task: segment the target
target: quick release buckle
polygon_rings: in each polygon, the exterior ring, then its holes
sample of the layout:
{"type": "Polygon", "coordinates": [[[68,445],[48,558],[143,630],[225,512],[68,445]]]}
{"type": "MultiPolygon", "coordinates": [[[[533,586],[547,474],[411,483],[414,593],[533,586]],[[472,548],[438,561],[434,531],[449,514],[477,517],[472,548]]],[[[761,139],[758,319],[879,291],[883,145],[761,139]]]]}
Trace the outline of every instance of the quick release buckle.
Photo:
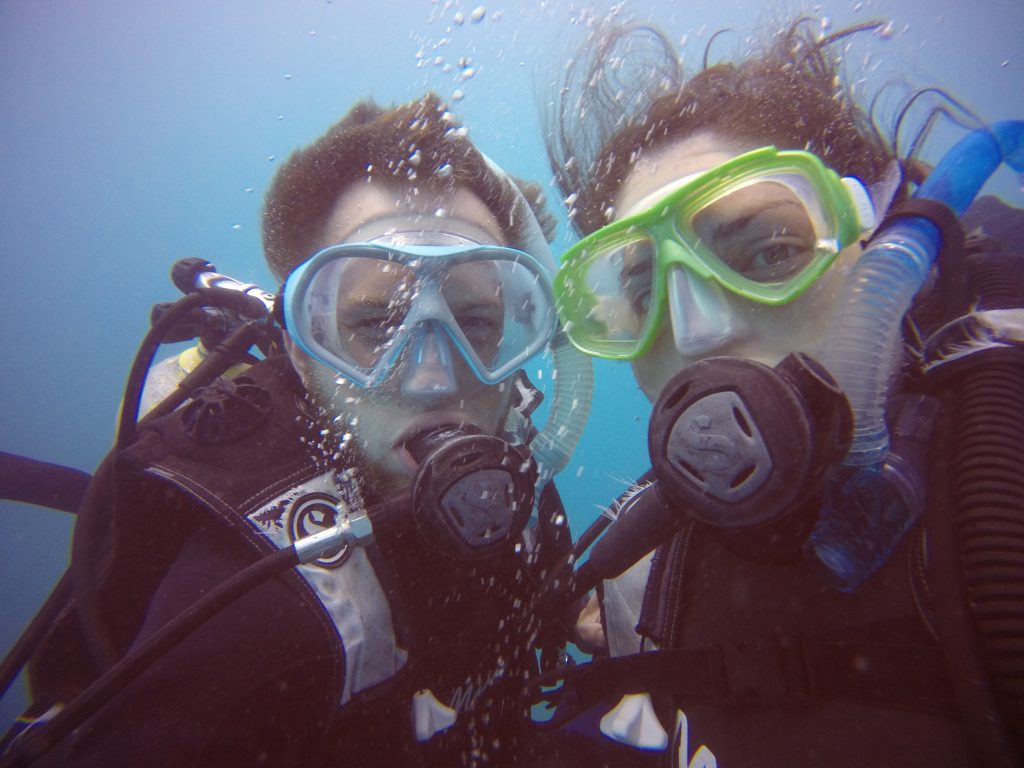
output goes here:
{"type": "Polygon", "coordinates": [[[803,641],[799,636],[778,635],[771,638],[750,642],[725,643],[718,647],[715,679],[718,697],[736,707],[796,707],[808,703],[813,695],[813,682],[803,641]]]}

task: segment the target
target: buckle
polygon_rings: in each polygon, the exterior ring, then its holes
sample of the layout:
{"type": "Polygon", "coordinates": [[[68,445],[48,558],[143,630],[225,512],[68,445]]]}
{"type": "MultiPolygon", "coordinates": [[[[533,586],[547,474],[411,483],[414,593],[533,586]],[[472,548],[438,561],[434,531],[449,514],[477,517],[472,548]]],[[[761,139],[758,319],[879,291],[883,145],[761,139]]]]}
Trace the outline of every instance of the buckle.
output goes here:
{"type": "Polygon", "coordinates": [[[778,706],[795,707],[807,703],[813,696],[813,683],[802,639],[796,636],[780,635],[769,639],[747,642],[726,643],[718,646],[717,697],[737,707],[769,707],[778,706]]]}

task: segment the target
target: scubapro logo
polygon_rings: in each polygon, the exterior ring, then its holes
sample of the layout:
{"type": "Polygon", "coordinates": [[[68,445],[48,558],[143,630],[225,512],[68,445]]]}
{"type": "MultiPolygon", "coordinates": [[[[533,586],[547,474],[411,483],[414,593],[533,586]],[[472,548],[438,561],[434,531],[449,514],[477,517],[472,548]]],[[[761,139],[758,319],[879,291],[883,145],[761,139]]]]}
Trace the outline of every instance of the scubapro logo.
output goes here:
{"type": "MultiPolygon", "coordinates": [[[[326,493],[308,493],[295,500],[288,511],[287,529],[292,543],[307,537],[333,527],[337,522],[339,500],[326,493]]],[[[349,547],[342,546],[325,553],[315,561],[316,565],[325,568],[337,568],[344,562],[349,553],[349,547]]]]}

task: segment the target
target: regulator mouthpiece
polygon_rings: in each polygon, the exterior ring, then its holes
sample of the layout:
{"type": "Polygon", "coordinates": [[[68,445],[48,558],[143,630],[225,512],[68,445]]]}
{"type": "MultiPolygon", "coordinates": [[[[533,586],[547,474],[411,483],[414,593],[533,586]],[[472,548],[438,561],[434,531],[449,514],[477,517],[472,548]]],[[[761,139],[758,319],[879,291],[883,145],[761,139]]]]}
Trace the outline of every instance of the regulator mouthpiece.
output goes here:
{"type": "Polygon", "coordinates": [[[694,518],[735,538],[740,549],[776,548],[783,538],[787,549],[800,544],[809,533],[820,508],[824,470],[844,455],[851,436],[852,417],[847,400],[824,368],[808,356],[794,352],[773,369],[751,360],[730,357],[710,358],[687,367],[669,382],[653,409],[649,431],[649,451],[661,494],[694,518]],[[767,548],[766,535],[773,545],[767,548]]]}
{"type": "Polygon", "coordinates": [[[420,465],[413,487],[413,515],[417,531],[431,547],[453,558],[464,560],[483,559],[505,547],[524,530],[532,510],[538,470],[529,449],[522,445],[513,445],[497,437],[483,434],[471,425],[452,425],[440,427],[417,437],[407,448],[420,465]]]}

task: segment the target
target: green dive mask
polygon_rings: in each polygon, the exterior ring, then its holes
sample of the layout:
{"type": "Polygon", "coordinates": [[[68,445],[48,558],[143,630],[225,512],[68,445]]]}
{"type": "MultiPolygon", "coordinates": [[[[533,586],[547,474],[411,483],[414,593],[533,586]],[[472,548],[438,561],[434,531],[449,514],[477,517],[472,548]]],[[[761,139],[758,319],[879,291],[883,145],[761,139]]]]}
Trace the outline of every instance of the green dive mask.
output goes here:
{"type": "Polygon", "coordinates": [[[554,282],[554,295],[569,338],[582,352],[608,359],[634,359],[649,350],[664,318],[666,304],[672,302],[668,277],[673,267],[687,270],[692,278],[716,282],[727,291],[761,304],[780,305],[791,301],[808,289],[834,261],[837,255],[874,224],[873,209],[865,187],[855,178],[841,178],[809,151],[778,151],[770,146],[742,154],[710,170],[680,180],[641,202],[645,209],[590,234],[567,252],[554,282]]]}

